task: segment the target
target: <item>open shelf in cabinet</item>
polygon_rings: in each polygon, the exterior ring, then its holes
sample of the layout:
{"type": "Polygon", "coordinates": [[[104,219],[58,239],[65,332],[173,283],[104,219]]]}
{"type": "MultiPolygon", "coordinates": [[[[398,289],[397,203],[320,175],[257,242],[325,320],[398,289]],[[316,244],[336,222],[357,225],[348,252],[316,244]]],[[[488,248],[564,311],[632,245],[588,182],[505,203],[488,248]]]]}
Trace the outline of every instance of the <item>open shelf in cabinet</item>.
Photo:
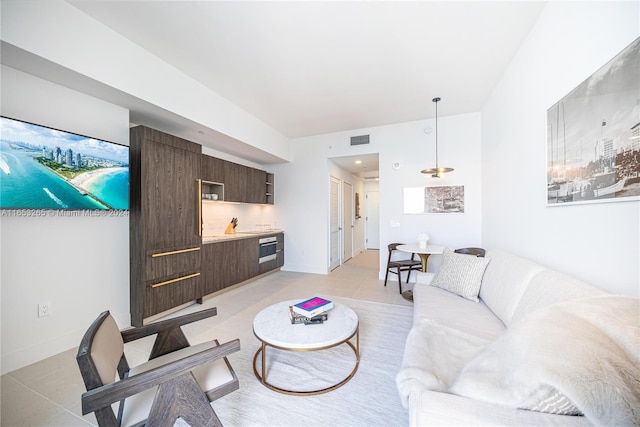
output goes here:
{"type": "Polygon", "coordinates": [[[267,173],[266,176],[267,177],[266,184],[266,203],[269,204],[274,204],[274,174],[272,173],[267,173]]]}
{"type": "Polygon", "coordinates": [[[202,186],[202,200],[213,201],[224,201],[224,183],[213,182],[201,180],[202,186]]]}

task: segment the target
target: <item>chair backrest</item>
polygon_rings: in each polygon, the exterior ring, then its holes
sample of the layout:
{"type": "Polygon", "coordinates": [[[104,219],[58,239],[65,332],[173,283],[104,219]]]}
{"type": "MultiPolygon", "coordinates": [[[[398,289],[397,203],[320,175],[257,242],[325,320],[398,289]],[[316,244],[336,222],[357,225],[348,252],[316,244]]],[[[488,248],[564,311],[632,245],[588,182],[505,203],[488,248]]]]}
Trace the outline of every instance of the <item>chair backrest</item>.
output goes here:
{"type": "MultiPolygon", "coordinates": [[[[397,261],[396,262],[400,259],[400,255],[397,255],[392,261],[393,253],[393,252],[397,250],[397,246],[402,245],[404,245],[404,243],[392,243],[388,244],[388,260],[387,265],[389,268],[389,264],[393,261],[397,261]]],[[[414,261],[415,253],[412,253],[410,259],[412,261],[414,261]]],[[[406,256],[404,256],[402,260],[406,260],[406,256]]]]}
{"type": "Polygon", "coordinates": [[[395,251],[397,247],[398,246],[404,244],[402,243],[391,243],[389,244],[388,245],[388,263],[390,262],[392,257],[393,251],[395,251]]]}
{"type": "Polygon", "coordinates": [[[115,321],[107,310],[99,315],[97,319],[93,322],[86,332],[81,342],[76,358],[87,389],[88,391],[106,384],[113,383],[116,379],[118,369],[124,354],[124,343],[118,327],[115,321]]]}
{"type": "Polygon", "coordinates": [[[396,250],[397,246],[404,244],[402,243],[391,243],[388,245],[388,249],[390,253],[396,250]]]}
{"type": "Polygon", "coordinates": [[[486,252],[484,249],[471,247],[472,248],[463,248],[457,249],[453,252],[463,254],[474,255],[478,257],[484,257],[486,252]]]}

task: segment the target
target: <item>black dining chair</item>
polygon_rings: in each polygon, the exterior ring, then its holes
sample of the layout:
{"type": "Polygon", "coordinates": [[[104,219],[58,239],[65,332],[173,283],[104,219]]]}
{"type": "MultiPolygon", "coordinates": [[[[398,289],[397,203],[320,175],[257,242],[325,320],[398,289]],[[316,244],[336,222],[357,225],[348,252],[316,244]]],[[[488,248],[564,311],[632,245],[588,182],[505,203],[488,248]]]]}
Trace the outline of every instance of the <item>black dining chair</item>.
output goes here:
{"type": "Polygon", "coordinates": [[[402,245],[402,243],[392,243],[388,245],[388,259],[386,272],[384,286],[386,286],[389,273],[396,274],[398,277],[399,291],[402,295],[401,274],[402,271],[407,271],[407,276],[406,283],[408,283],[412,270],[421,271],[421,261],[415,259],[415,253],[412,253],[410,259],[392,259],[394,251],[396,251],[397,246],[402,245]]]}
{"type": "Polygon", "coordinates": [[[457,249],[454,251],[455,253],[473,255],[479,257],[484,257],[485,255],[485,250],[481,248],[469,247],[471,248],[461,248],[457,249]]]}

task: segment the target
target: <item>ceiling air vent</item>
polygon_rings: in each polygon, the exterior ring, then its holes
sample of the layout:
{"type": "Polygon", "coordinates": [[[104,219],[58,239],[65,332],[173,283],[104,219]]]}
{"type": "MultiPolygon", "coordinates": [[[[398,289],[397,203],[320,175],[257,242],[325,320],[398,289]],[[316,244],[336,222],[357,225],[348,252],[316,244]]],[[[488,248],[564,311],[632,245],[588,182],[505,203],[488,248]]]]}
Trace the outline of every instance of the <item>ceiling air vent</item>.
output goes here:
{"type": "Polygon", "coordinates": [[[359,136],[352,136],[350,140],[351,146],[369,144],[369,135],[363,135],[359,136]]]}

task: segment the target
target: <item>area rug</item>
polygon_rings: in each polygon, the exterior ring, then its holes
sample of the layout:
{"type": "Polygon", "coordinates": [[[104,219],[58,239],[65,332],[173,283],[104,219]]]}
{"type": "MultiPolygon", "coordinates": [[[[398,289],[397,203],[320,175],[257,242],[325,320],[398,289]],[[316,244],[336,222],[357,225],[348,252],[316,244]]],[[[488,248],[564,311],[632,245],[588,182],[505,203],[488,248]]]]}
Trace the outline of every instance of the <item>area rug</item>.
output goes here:
{"type": "MultiPolygon", "coordinates": [[[[401,404],[395,382],[395,377],[400,367],[406,337],[411,326],[413,308],[409,307],[335,297],[333,300],[350,306],[358,314],[360,329],[360,363],[355,376],[343,386],[328,393],[312,396],[292,396],[275,392],[262,385],[254,375],[252,364],[254,354],[259,347],[259,341],[243,342],[240,353],[233,355],[232,364],[240,380],[240,389],[214,402],[213,406],[224,426],[377,426],[404,425],[408,423],[408,414],[401,404]]],[[[269,382],[292,389],[309,388],[322,388],[347,376],[356,360],[353,352],[346,344],[331,350],[324,350],[320,352],[296,353],[287,352],[273,353],[269,348],[267,369],[269,382]]],[[[311,334],[315,325],[297,325],[303,328],[309,328],[311,334]]]]}

